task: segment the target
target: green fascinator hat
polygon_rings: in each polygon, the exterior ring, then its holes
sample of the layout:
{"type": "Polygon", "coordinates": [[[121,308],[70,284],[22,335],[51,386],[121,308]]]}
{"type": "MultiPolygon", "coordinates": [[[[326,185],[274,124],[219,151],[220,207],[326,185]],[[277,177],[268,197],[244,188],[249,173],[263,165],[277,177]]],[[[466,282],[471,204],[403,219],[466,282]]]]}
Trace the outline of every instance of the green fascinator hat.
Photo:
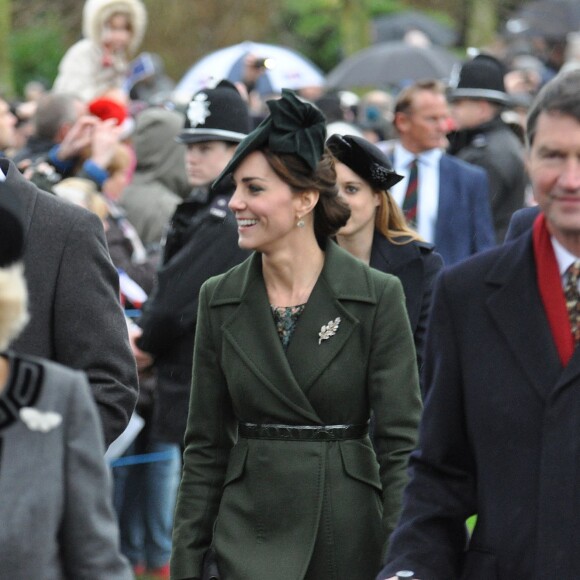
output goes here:
{"type": "Polygon", "coordinates": [[[322,113],[314,106],[299,99],[294,92],[288,89],[283,89],[281,98],[267,101],[270,114],[259,126],[240,142],[231,160],[212,185],[217,186],[225,177],[233,173],[244,159],[252,152],[267,148],[275,154],[294,154],[303,160],[311,170],[315,170],[324,152],[326,133],[326,120],[322,113]]]}

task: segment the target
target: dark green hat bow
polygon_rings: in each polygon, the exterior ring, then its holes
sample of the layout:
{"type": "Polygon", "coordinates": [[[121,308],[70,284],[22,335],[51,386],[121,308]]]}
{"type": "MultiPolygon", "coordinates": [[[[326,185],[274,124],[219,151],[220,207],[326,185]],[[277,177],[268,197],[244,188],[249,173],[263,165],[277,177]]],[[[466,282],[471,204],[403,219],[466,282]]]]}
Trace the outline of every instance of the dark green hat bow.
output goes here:
{"type": "Polygon", "coordinates": [[[326,124],[324,116],[316,107],[299,99],[292,90],[283,89],[281,98],[267,101],[270,114],[257,128],[241,141],[229,163],[214,182],[213,187],[217,186],[226,176],[234,172],[243,160],[252,152],[266,148],[276,154],[295,154],[304,161],[311,170],[315,170],[323,154],[326,136],[326,124]]]}

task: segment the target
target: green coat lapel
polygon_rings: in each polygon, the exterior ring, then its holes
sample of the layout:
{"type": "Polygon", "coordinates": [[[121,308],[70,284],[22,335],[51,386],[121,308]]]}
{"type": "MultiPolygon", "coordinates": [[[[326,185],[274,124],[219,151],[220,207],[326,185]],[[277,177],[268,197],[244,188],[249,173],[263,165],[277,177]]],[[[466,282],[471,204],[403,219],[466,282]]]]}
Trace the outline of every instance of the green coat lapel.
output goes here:
{"type": "Polygon", "coordinates": [[[227,277],[212,298],[211,305],[238,304],[234,312],[225,322],[223,327],[224,337],[256,375],[256,380],[262,383],[284,403],[289,406],[308,422],[321,423],[307,396],[309,390],[324,371],[348,345],[349,340],[361,322],[349,311],[349,302],[364,302],[376,305],[377,299],[371,282],[369,268],[329,240],[326,250],[324,267],[298,323],[287,352],[284,352],[274,324],[261,271],[261,255],[255,254],[232,275],[227,277]],[[321,328],[338,317],[340,321],[335,334],[319,342],[321,328]]]}
{"type": "Polygon", "coordinates": [[[320,277],[301,316],[287,352],[288,361],[295,378],[306,393],[324,371],[341,352],[344,348],[348,348],[348,341],[361,322],[349,310],[348,305],[349,301],[376,303],[367,268],[332,242],[328,242],[324,267],[320,277]],[[335,334],[319,342],[319,334],[322,327],[338,317],[340,321],[335,334]]]}
{"type": "Polygon", "coordinates": [[[217,306],[225,304],[239,304],[232,315],[226,320],[223,327],[224,337],[235,350],[243,361],[256,374],[256,383],[261,383],[279,398],[281,402],[295,411],[304,422],[321,424],[321,420],[315,412],[292,372],[275,327],[261,271],[261,255],[255,254],[245,262],[236,274],[225,279],[225,283],[214,295],[210,306],[217,306]]]}

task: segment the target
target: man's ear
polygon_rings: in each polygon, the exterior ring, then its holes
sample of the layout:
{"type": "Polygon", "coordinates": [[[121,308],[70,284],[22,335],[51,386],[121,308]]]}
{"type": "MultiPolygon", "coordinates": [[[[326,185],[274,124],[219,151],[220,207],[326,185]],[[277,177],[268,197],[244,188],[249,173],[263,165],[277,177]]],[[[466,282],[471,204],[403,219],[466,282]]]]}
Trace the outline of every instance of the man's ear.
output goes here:
{"type": "Polygon", "coordinates": [[[398,133],[404,132],[408,129],[409,123],[408,115],[404,112],[397,112],[393,119],[393,125],[398,133]]]}

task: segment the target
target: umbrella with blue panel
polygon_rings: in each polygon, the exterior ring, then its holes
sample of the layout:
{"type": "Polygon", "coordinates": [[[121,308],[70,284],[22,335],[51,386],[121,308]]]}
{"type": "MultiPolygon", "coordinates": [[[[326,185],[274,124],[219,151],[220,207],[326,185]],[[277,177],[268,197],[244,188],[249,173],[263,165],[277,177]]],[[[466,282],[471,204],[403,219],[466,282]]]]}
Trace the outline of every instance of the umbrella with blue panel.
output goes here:
{"type": "Polygon", "coordinates": [[[324,74],[314,63],[298,52],[290,48],[278,45],[251,42],[247,41],[215,51],[203,57],[190,68],[176,86],[174,93],[177,99],[188,101],[194,93],[204,88],[214,85],[224,78],[233,82],[242,81],[245,61],[251,54],[263,69],[263,73],[257,79],[255,89],[262,95],[281,94],[282,87],[297,90],[309,87],[322,87],[325,83],[324,74]]]}

